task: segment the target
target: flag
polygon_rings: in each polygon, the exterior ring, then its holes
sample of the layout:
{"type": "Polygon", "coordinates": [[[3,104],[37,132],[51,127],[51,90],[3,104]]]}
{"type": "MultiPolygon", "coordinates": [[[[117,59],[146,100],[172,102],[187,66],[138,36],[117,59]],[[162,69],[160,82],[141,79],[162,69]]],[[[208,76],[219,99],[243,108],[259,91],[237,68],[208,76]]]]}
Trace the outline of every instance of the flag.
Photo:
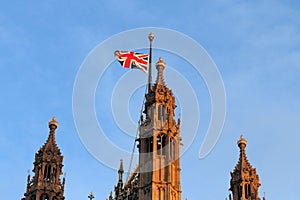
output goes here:
{"type": "Polygon", "coordinates": [[[148,54],[144,54],[132,52],[116,50],[114,53],[115,56],[118,60],[122,66],[124,68],[139,69],[146,73],[147,73],[148,70],[149,56],[148,54]]]}

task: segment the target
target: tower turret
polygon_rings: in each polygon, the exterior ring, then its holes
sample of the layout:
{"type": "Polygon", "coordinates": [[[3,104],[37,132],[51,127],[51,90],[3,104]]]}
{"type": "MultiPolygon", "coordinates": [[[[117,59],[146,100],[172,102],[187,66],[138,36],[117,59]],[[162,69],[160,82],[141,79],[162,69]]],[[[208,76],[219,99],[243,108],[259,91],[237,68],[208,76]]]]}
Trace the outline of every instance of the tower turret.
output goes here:
{"type": "Polygon", "coordinates": [[[55,136],[55,131],[58,127],[58,123],[54,117],[48,123],[50,131],[47,141],[45,143],[39,150],[35,155],[34,167],[32,171],[34,174],[31,180],[30,178],[30,174],[28,175],[27,182],[27,186],[26,191],[22,200],[64,200],[64,190],[65,178],[61,181],[60,177],[62,174],[63,161],[63,157],[56,143],[55,136]]]}
{"type": "Polygon", "coordinates": [[[258,174],[256,173],[256,169],[252,167],[247,158],[245,149],[248,142],[244,139],[242,135],[241,136],[237,143],[240,150],[239,160],[234,169],[231,173],[230,190],[232,193],[232,200],[260,200],[260,199],[258,195],[258,189],[260,185],[259,178],[258,174]]]}
{"type": "Polygon", "coordinates": [[[118,172],[118,174],[119,176],[117,185],[115,187],[115,194],[117,200],[119,196],[122,195],[123,191],[123,175],[124,171],[123,166],[123,161],[121,158],[120,162],[120,166],[118,172]]]}
{"type": "Polygon", "coordinates": [[[181,200],[180,172],[180,161],[179,157],[180,153],[180,122],[176,122],[174,118],[174,111],[176,107],[175,102],[175,98],[171,90],[166,85],[164,79],[163,71],[165,67],[165,63],[161,58],[156,62],[157,76],[155,83],[151,88],[146,95],[146,99],[144,113],[147,118],[140,123],[139,146],[139,199],[148,200],[152,199],[169,200],[181,200]]]}

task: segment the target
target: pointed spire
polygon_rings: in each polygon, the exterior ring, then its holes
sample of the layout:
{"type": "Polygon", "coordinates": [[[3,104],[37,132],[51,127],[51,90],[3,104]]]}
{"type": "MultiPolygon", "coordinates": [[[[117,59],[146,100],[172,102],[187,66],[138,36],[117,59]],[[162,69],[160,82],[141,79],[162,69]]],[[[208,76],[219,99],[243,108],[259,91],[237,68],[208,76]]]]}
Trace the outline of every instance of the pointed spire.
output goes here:
{"type": "Polygon", "coordinates": [[[27,181],[27,186],[26,190],[27,192],[30,188],[30,179],[31,179],[30,175],[30,171],[28,168],[27,174],[28,172],[27,181]]]}
{"type": "Polygon", "coordinates": [[[158,61],[156,63],[156,68],[158,72],[157,71],[157,75],[156,84],[159,85],[165,85],[164,77],[163,72],[164,69],[166,64],[162,59],[161,56],[158,61]]]}
{"type": "Polygon", "coordinates": [[[247,158],[245,149],[247,144],[247,140],[244,138],[242,134],[241,133],[239,140],[238,139],[237,143],[240,149],[239,163],[238,161],[237,167],[241,170],[246,167],[251,168],[252,168],[252,167],[247,158]]]}
{"type": "Polygon", "coordinates": [[[58,126],[58,122],[56,120],[54,116],[53,116],[51,120],[48,123],[49,129],[50,129],[48,138],[46,142],[40,149],[40,151],[51,150],[52,152],[55,151],[59,154],[60,154],[60,151],[56,143],[55,136],[55,130],[56,130],[58,126]]]}
{"type": "Polygon", "coordinates": [[[118,172],[118,173],[122,173],[123,175],[124,171],[123,164],[123,160],[121,158],[120,160],[120,166],[118,172]]]}
{"type": "Polygon", "coordinates": [[[33,171],[34,175],[30,181],[30,174],[28,174],[27,183],[27,189],[23,199],[28,200],[35,199],[40,196],[42,198],[47,197],[50,199],[64,199],[64,194],[65,176],[61,182],[60,176],[62,175],[63,159],[63,154],[62,156],[60,150],[58,147],[55,140],[55,131],[58,126],[58,123],[53,116],[52,119],[48,122],[49,130],[49,135],[46,142],[42,146],[35,155],[34,167],[33,171]]]}
{"type": "Polygon", "coordinates": [[[240,149],[240,153],[238,162],[235,167],[233,171],[232,173],[231,171],[230,191],[232,192],[233,198],[231,199],[241,199],[245,200],[250,198],[254,200],[259,200],[258,193],[258,189],[260,185],[259,178],[259,177],[256,172],[256,169],[252,167],[250,163],[247,158],[245,149],[247,144],[247,140],[241,135],[237,142],[237,144],[240,149]]]}
{"type": "Polygon", "coordinates": [[[117,188],[120,190],[122,189],[123,185],[123,175],[124,171],[123,166],[123,161],[121,158],[120,162],[120,166],[118,171],[119,177],[117,188]]]}
{"type": "Polygon", "coordinates": [[[61,188],[63,193],[64,191],[64,190],[66,179],[66,173],[65,171],[63,175],[65,176],[63,176],[62,187],[61,188]]]}

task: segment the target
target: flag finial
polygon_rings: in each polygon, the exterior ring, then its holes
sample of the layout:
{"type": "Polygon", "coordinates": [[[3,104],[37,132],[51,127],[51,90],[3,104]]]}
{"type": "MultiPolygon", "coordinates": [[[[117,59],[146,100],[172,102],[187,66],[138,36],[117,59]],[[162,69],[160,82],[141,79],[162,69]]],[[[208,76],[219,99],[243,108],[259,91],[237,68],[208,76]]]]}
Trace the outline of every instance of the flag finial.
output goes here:
{"type": "Polygon", "coordinates": [[[152,33],[149,33],[148,38],[150,42],[153,41],[154,37],[154,33],[150,32],[152,33]]]}

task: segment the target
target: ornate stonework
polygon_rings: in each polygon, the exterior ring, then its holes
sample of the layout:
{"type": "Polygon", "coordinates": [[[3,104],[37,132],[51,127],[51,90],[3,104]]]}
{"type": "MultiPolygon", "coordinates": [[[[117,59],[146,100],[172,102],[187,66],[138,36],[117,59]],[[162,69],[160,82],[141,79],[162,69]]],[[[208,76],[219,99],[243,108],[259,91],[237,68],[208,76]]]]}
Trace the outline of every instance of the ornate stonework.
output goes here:
{"type": "Polygon", "coordinates": [[[63,161],[63,157],[56,143],[55,138],[55,131],[58,126],[58,123],[53,116],[52,121],[49,121],[49,126],[50,130],[48,138],[44,145],[43,145],[35,155],[34,168],[32,171],[35,175],[30,180],[30,174],[28,175],[26,191],[22,200],[64,200],[64,192],[65,178],[61,181],[60,177],[62,174],[63,161]]]}
{"type": "Polygon", "coordinates": [[[259,196],[258,195],[258,189],[260,185],[259,178],[259,177],[256,172],[256,169],[252,167],[247,158],[245,150],[247,143],[247,141],[243,138],[242,134],[240,138],[237,142],[238,145],[240,149],[240,153],[239,160],[234,169],[231,173],[230,190],[232,193],[232,198],[230,195],[230,200],[260,200],[259,196]]]}
{"type": "MultiPolygon", "coordinates": [[[[139,162],[126,180],[123,180],[124,171],[122,159],[118,172],[118,181],[114,188],[110,193],[107,200],[181,200],[180,164],[180,146],[181,142],[180,129],[180,118],[176,122],[174,112],[176,108],[175,98],[171,90],[167,86],[164,80],[163,71],[165,67],[165,63],[161,58],[156,62],[157,76],[155,83],[150,85],[148,92],[145,96],[145,103],[139,126],[139,135],[137,139],[139,154],[139,162]]],[[[64,200],[64,193],[65,177],[61,181],[63,157],[55,141],[55,131],[58,126],[58,122],[53,117],[49,124],[50,132],[47,140],[35,155],[34,168],[32,171],[35,175],[31,178],[28,174],[26,191],[22,200],[64,200]]],[[[248,142],[241,136],[237,143],[240,150],[239,159],[231,175],[229,200],[261,200],[258,196],[258,189],[260,184],[256,169],[252,167],[247,158],[245,149],[248,142]]],[[[94,199],[93,192],[87,198],[94,199]]]]}
{"type": "Polygon", "coordinates": [[[155,199],[168,200],[170,199],[177,200],[181,199],[180,170],[180,121],[176,122],[174,118],[174,111],[176,107],[175,100],[171,90],[167,87],[164,80],[163,71],[165,67],[165,62],[160,58],[156,64],[157,74],[156,82],[146,96],[146,100],[144,114],[146,115],[146,119],[141,122],[139,140],[139,169],[140,173],[139,182],[139,199],[155,199]]]}
{"type": "Polygon", "coordinates": [[[138,142],[139,156],[139,162],[138,166],[133,172],[125,183],[123,184],[122,178],[123,174],[123,166],[122,162],[120,163],[119,176],[119,180],[113,194],[109,195],[108,199],[121,200],[125,199],[144,200],[181,200],[180,169],[180,143],[181,139],[180,134],[180,119],[176,122],[174,118],[174,109],[176,108],[175,99],[171,91],[166,85],[164,80],[163,71],[165,67],[165,62],[160,58],[156,64],[157,74],[157,78],[155,84],[151,86],[148,92],[145,96],[146,100],[145,104],[145,108],[143,112],[146,117],[141,119],[138,142]]]}

